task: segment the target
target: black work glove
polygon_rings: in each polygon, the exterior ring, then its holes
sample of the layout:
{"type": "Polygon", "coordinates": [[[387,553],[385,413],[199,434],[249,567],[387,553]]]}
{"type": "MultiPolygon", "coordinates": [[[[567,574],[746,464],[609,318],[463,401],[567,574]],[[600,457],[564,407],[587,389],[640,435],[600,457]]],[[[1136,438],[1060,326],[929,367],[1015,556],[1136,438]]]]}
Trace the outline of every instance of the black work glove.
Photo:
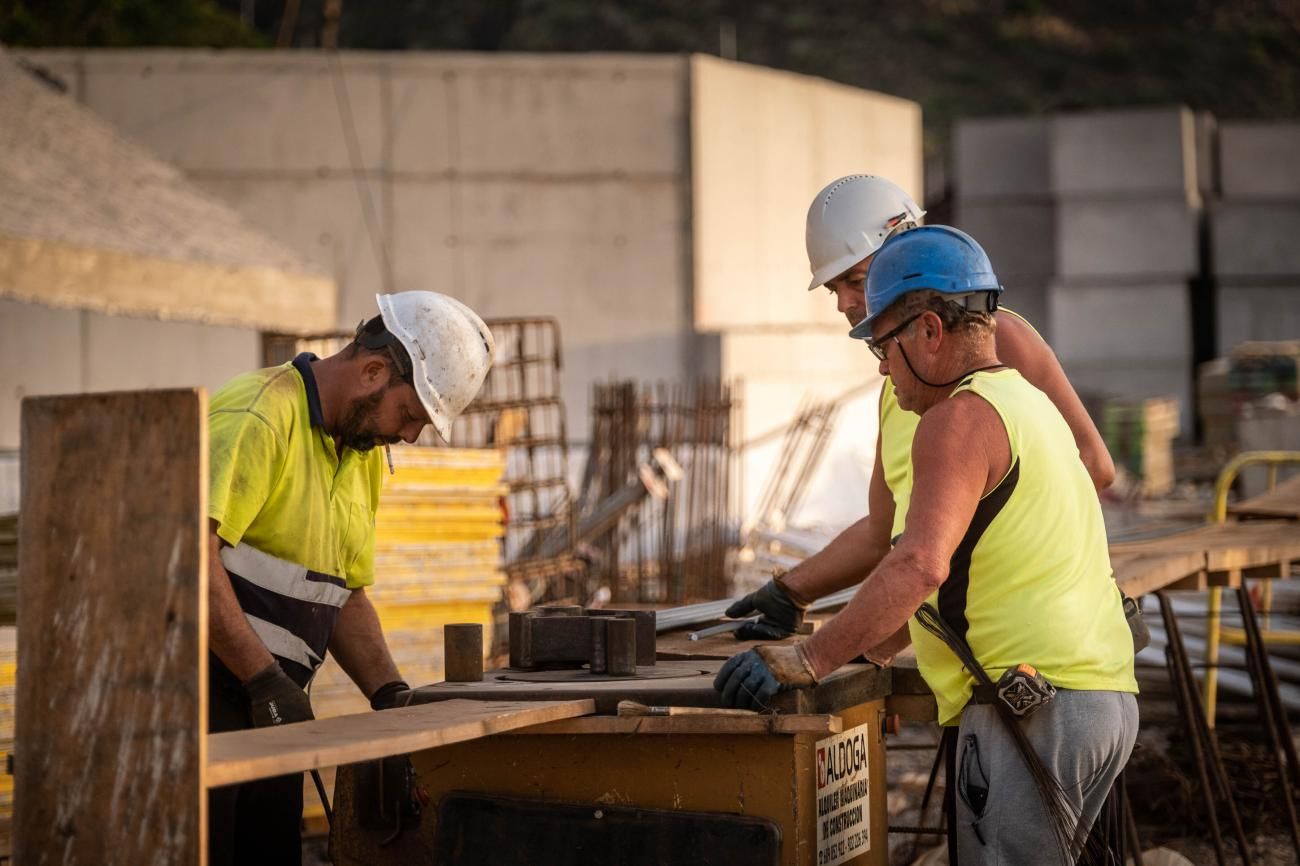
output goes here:
{"type": "Polygon", "coordinates": [[[760,710],[768,710],[768,703],[778,692],[813,686],[818,682],[800,644],[792,646],[761,646],[736,655],[723,664],[713,684],[715,689],[721,693],[721,702],[726,707],[760,710]]]}
{"type": "Polygon", "coordinates": [[[261,727],[300,722],[314,719],[309,699],[303,690],[286,675],[277,662],[273,662],[242,685],[250,701],[250,712],[254,727],[261,727]]]}
{"type": "Polygon", "coordinates": [[[764,586],[734,603],[726,609],[725,615],[730,618],[740,618],[756,611],[763,615],[756,621],[743,624],[735,633],[736,640],[780,640],[796,632],[802,624],[807,604],[795,600],[785,586],[781,574],[777,574],[764,586]]]}
{"type": "Polygon", "coordinates": [[[413,692],[405,681],[398,680],[387,683],[375,691],[369,698],[372,710],[382,710],[409,705],[413,692]]]}

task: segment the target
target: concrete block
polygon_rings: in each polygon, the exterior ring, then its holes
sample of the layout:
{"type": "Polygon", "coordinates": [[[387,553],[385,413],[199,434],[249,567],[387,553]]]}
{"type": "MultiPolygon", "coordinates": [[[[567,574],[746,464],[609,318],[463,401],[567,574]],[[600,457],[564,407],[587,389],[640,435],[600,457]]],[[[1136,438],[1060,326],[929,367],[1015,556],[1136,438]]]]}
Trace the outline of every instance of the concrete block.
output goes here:
{"type": "Polygon", "coordinates": [[[199,178],[201,186],[239,211],[251,224],[281,242],[338,283],[340,293],[338,326],[350,332],[360,319],[376,315],[374,293],[389,291],[375,239],[390,249],[388,187],[383,181],[372,180],[361,186],[350,176],[313,177],[283,174],[271,177],[228,176],[199,178]],[[372,203],[373,227],[367,222],[360,195],[367,189],[372,203]]]}
{"type": "Polygon", "coordinates": [[[764,325],[808,324],[838,327],[843,321],[824,292],[806,294],[809,273],[804,244],[805,216],[814,195],[830,180],[851,173],[873,173],[889,177],[917,197],[921,197],[920,114],[917,104],[805,77],[697,56],[692,58],[691,124],[693,204],[695,321],[698,329],[728,329],[764,325]]]}
{"type": "Polygon", "coordinates": [[[686,171],[686,59],[678,56],[641,57],[625,55],[495,55],[487,62],[480,58],[443,55],[416,55],[413,62],[392,64],[393,166],[399,172],[453,171],[462,174],[584,175],[616,173],[628,175],[683,175],[686,171]]]}
{"type": "Polygon", "coordinates": [[[1051,182],[1054,193],[1065,197],[1143,196],[1155,195],[1179,198],[1188,203],[1199,202],[1194,114],[1184,106],[1154,109],[1095,111],[1059,115],[1054,118],[1051,155],[1051,182]]]}
{"type": "Polygon", "coordinates": [[[84,314],[85,391],[100,391],[201,386],[213,391],[235,376],[261,366],[261,341],[259,332],[253,330],[129,317],[109,316],[88,312],[84,314]]]}
{"type": "Polygon", "coordinates": [[[0,299],[0,449],[18,449],[20,444],[21,400],[27,396],[73,393],[83,390],[82,313],[76,310],[61,309],[0,299]]]}
{"type": "Polygon", "coordinates": [[[1199,271],[1198,236],[1198,213],[1177,197],[1140,201],[1062,200],[1057,209],[1056,253],[1058,276],[1070,280],[1158,280],[1187,277],[1199,271]]]}
{"type": "Polygon", "coordinates": [[[974,237],[988,254],[997,273],[1037,274],[1050,275],[1056,271],[1056,208],[1050,203],[1027,203],[971,200],[963,198],[958,201],[954,224],[974,237]]]}
{"type": "Polygon", "coordinates": [[[164,159],[190,172],[233,171],[351,171],[355,162],[349,150],[349,134],[356,136],[358,166],[371,170],[383,167],[385,84],[379,55],[349,53],[338,55],[303,52],[229,51],[93,51],[81,53],[86,78],[82,100],[88,107],[164,159]]]}
{"type": "Polygon", "coordinates": [[[1184,283],[1136,285],[1072,285],[1057,282],[1050,289],[1051,326],[1054,347],[1065,364],[1106,362],[1120,366],[1167,362],[1190,367],[1192,354],[1190,291],[1184,283]]]}
{"type": "Polygon", "coordinates": [[[1290,286],[1269,287],[1220,285],[1216,292],[1216,318],[1218,355],[1226,355],[1235,346],[1248,341],[1273,341],[1294,340],[1300,338],[1300,282],[1290,286]]]}
{"type": "Polygon", "coordinates": [[[1213,261],[1216,274],[1222,278],[1300,276],[1300,200],[1290,202],[1242,201],[1224,201],[1216,204],[1210,214],[1213,261]]]}
{"type": "Polygon", "coordinates": [[[1049,163],[1051,119],[1043,116],[967,119],[959,121],[956,128],[955,167],[954,185],[961,203],[982,199],[1029,198],[1047,197],[1051,192],[1049,163]]]}
{"type": "Polygon", "coordinates": [[[1300,200],[1300,122],[1271,122],[1267,123],[1223,123],[1219,131],[1219,156],[1223,197],[1230,200],[1240,198],[1286,200],[1300,200]]]}

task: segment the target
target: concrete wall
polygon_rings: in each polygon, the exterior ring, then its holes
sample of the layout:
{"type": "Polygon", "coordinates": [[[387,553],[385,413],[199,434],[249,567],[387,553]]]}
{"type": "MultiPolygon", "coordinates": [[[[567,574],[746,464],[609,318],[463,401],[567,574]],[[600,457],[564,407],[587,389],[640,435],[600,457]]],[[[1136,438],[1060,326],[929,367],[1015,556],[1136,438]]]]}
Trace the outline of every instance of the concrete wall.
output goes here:
{"type": "Polygon", "coordinates": [[[870,356],[844,338],[847,327],[826,293],[808,293],[803,219],[814,193],[836,176],[860,172],[882,173],[921,197],[921,114],[916,104],[802,76],[704,57],[635,55],[317,54],[304,52],[44,51],[25,55],[66,81],[74,95],[338,281],[341,329],[374,312],[373,293],[432,287],[460,298],[486,316],[557,316],[564,339],[564,389],[570,437],[580,443],[588,436],[590,383],[620,376],[650,381],[705,375],[744,379],[749,431],[783,425],[809,390],[828,396],[876,378],[870,356]]]}
{"type": "Polygon", "coordinates": [[[916,103],[793,74],[696,56],[691,61],[691,132],[693,201],[695,324],[701,330],[733,331],[744,328],[810,325],[846,332],[843,319],[824,298],[826,292],[805,292],[810,275],[804,242],[806,214],[815,194],[834,178],[855,173],[880,174],[894,181],[920,201],[922,197],[921,114],[916,103]]]}
{"type": "Polygon", "coordinates": [[[1300,123],[1226,123],[1221,126],[1219,155],[1222,174],[1222,197],[1210,211],[1213,258],[1218,276],[1216,301],[1218,345],[1222,353],[1247,340],[1300,340],[1300,231],[1300,123]]]}
{"type": "Polygon", "coordinates": [[[695,367],[689,284],[688,59],[676,56],[365,53],[132,51],[126,52],[37,52],[27,56],[68,80],[81,100],[336,279],[340,287],[338,327],[348,330],[375,312],[374,293],[429,288],[459,297],[484,316],[557,316],[563,332],[570,431],[586,436],[589,382],[613,376],[678,380],[695,367]]]}
{"type": "Polygon", "coordinates": [[[26,396],[93,391],[198,386],[214,389],[232,377],[260,365],[260,337],[257,332],[244,329],[113,316],[0,300],[0,450],[19,448],[21,400],[26,396]]]}
{"type": "Polygon", "coordinates": [[[956,221],[983,243],[1007,289],[1003,303],[1031,318],[1056,349],[1077,390],[1104,396],[1176,396],[1182,405],[1182,430],[1191,431],[1194,314],[1190,281],[1201,273],[1203,202],[1213,189],[1213,118],[1176,107],[1158,109],[1090,112],[1042,116],[969,120],[958,123],[956,157],[956,221]]]}
{"type": "Polygon", "coordinates": [[[810,274],[804,241],[806,213],[816,193],[834,178],[857,173],[880,174],[900,184],[919,201],[922,197],[921,114],[916,103],[788,73],[698,56],[691,58],[691,149],[695,328],[717,333],[720,374],[744,381],[743,423],[746,437],[767,443],[745,452],[745,498],[754,505],[768,479],[781,438],[774,433],[786,424],[806,398],[829,399],[852,391],[859,395],[843,410],[820,472],[811,479],[806,508],[789,518],[841,526],[864,515],[875,440],[878,364],[861,342],[846,339],[848,325],[825,290],[806,291],[810,274]]]}
{"type": "Polygon", "coordinates": [[[1044,117],[965,120],[956,128],[954,158],[956,183],[955,224],[975,237],[987,251],[1006,290],[1002,303],[1029,319],[1050,341],[1052,335],[1047,290],[1057,271],[1057,215],[1050,184],[1051,119],[1044,117]]]}

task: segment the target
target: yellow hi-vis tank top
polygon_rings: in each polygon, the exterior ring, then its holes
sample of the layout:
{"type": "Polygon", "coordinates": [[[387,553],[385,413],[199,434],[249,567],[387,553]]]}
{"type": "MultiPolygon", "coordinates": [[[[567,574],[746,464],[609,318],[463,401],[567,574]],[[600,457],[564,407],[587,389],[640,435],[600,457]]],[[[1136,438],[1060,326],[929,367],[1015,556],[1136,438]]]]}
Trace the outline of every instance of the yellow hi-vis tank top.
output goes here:
{"type": "MultiPolygon", "coordinates": [[[[1009,666],[1030,663],[1058,688],[1136,693],[1132,640],[1112,573],[1099,501],[1066,422],[1047,396],[1013,370],[973,373],[954,389],[953,396],[967,390],[982,397],[999,413],[1010,442],[1011,468],[995,489],[981,499],[967,532],[951,561],[948,580],[926,600],[937,608],[949,627],[964,635],[977,659],[995,682],[1009,666]]],[[[908,623],[920,671],[937,698],[940,724],[956,724],[975,683],[950,648],[912,619],[908,623]]]]}
{"type": "MultiPolygon", "coordinates": [[[[882,464],[885,481],[890,490],[895,506],[890,538],[897,539],[905,525],[912,483],[911,448],[920,415],[899,407],[891,378],[886,377],[882,390],[879,425],[882,464]]],[[[1023,316],[1005,307],[1000,307],[999,312],[1014,316],[1040,336],[1036,329],[1023,316]]]]}

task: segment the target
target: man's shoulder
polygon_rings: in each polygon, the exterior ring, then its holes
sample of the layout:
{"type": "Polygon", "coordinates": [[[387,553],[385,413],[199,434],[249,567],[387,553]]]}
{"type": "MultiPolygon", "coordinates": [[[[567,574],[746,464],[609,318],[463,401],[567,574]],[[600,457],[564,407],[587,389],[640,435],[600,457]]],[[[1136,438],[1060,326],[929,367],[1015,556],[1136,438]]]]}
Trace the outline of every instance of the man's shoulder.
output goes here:
{"type": "Polygon", "coordinates": [[[305,399],[305,392],[301,377],[290,364],[252,371],[239,375],[222,386],[211,398],[209,408],[212,421],[221,416],[253,415],[277,430],[285,430],[292,426],[305,399]]]}

